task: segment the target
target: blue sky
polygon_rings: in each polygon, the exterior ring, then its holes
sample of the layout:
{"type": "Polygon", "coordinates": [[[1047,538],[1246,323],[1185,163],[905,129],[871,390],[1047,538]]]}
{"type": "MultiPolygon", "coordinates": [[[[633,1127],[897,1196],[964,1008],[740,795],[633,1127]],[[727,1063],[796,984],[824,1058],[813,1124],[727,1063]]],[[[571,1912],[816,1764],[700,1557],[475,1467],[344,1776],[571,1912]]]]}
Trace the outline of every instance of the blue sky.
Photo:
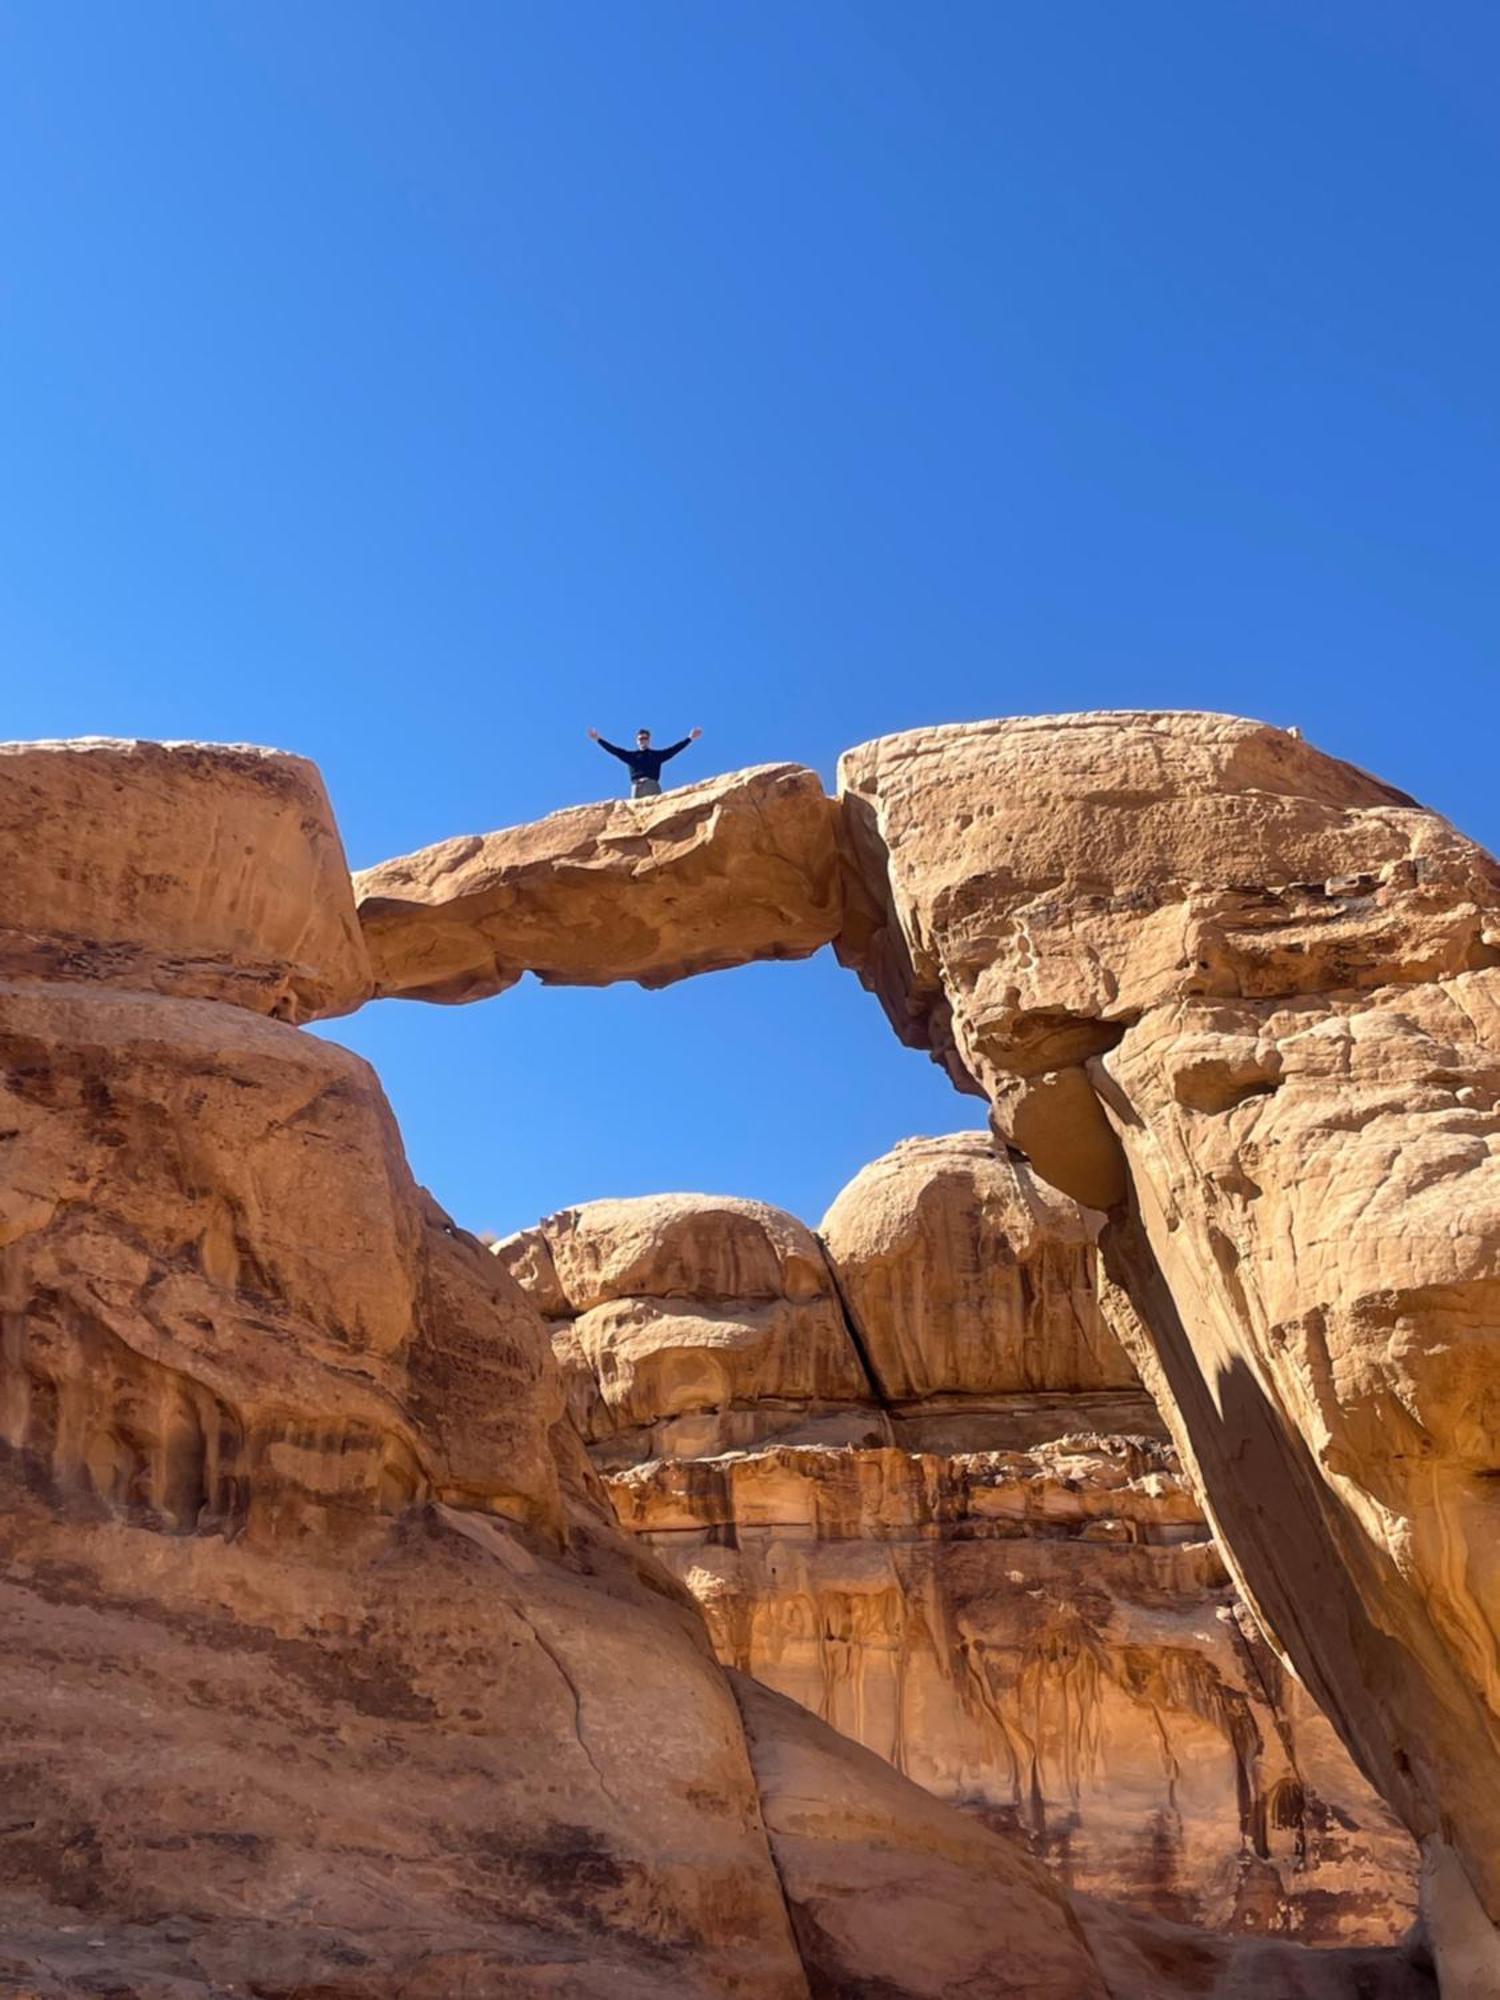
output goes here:
{"type": "MultiPolygon", "coordinates": [[[[1496,797],[1498,14],[1492,6],[1203,0],[846,4],[841,0],[438,1],[0,0],[0,620],[7,735],[134,734],[273,742],[319,761],[355,865],[614,789],[615,773],[583,731],[706,731],[683,774],[788,758],[831,771],[842,746],[920,722],[1106,705],[1214,707],[1293,723],[1500,844],[1496,797]]],[[[507,1228],[578,1197],[680,1186],[759,1194],[815,1218],[849,1172],[903,1134],[978,1121],[827,956],[642,992],[521,989],[476,1009],[376,1006],[330,1031],[380,1067],[419,1175],[469,1226],[507,1228]]]]}

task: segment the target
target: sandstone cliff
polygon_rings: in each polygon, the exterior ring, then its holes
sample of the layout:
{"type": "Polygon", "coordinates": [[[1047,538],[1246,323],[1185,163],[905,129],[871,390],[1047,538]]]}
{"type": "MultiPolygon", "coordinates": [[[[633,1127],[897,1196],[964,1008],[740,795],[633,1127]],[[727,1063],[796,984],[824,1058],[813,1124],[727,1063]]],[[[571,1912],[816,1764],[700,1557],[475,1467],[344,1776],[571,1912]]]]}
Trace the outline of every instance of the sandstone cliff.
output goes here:
{"type": "MultiPolygon", "coordinates": [[[[1118,1319],[1198,1481],[1233,1568],[1262,1622],[1443,1874],[1449,1841],[1462,1861],[1443,1900],[1449,1924],[1461,1879],[1500,1918],[1500,1715],[1494,1465],[1500,1373],[1500,1124],[1497,1115],[1500,872],[1487,854],[1399,792],[1277,730],[1223,716],[1124,713],[1020,720],[913,733],[851,751],[840,770],[847,839],[860,878],[841,946],[908,1038],[926,1042],[961,1081],[988,1094],[1000,1127],[1058,1187],[1111,1210],[1101,1247],[1123,1303],[1118,1319]]],[[[1500,1989],[1500,1945],[1468,1991],[1500,1989]]]]}
{"type": "Polygon", "coordinates": [[[1417,2000],[1432,1984],[1418,1959],[1392,1950],[1350,1954],[1175,1930],[1158,1918],[1070,1902],[1013,1841],[715,1663],[700,1611],[640,1539],[621,1535],[567,1408],[647,1480],[671,1451],[772,1436],[829,1454],[845,1437],[879,1492],[891,1457],[937,1461],[919,1510],[904,1473],[880,1502],[891,1537],[950,1523],[1142,1524],[1088,1487],[1157,1478],[1103,1454],[1084,1481],[1045,1457],[1028,1466],[969,1469],[973,1435],[1015,1393],[1032,1399],[1002,1450],[1027,1458],[1052,1418],[1034,1399],[1076,1394],[1136,1399],[1109,1348],[1076,1325],[1076,1290],[1043,1286],[1050,1317],[1071,1314],[1069,1382],[1010,1388],[1021,1338],[992,1382],[968,1335],[892,1401],[879,1378],[911,1358],[901,1340],[851,1360],[834,1338],[843,1308],[792,1227],[769,1280],[731,1259],[726,1311],[662,1336],[671,1301],[594,1260],[601,1293],[579,1313],[552,1311],[575,1346],[566,1394],[544,1320],[513,1279],[412,1183],[379,1086],[366,1067],[292,1024],[346,1011],[374,991],[456,1000],[542,979],[647,981],[814,949],[837,933],[914,1038],[991,1096],[1002,1128],[1058,1188],[1111,1206],[1100,1244],[1114,1321],[1194,1459],[1234,1562],[1277,1635],[1411,1826],[1428,1837],[1427,1896],[1449,1994],[1484,1995],[1490,1934],[1469,1883],[1485,1883],[1494,1620],[1485,1568],[1493,866],[1429,814],[1273,733],[1199,718],[1093,719],[1046,731],[1066,777],[1001,828],[1006,798],[964,731],[857,757],[838,811],[792,766],[477,838],[371,872],[358,918],[321,784],[309,766],[268,751],[91,742],[0,749],[0,1976],[16,1992],[205,1999],[432,2000],[459,1992],[760,2000],[1171,2000],[1256,1992],[1417,2000]],[[636,1352],[611,1376],[614,1328],[585,1348],[570,1322],[597,1308],[641,1308],[636,1352]],[[729,1395],[695,1439],[706,1344],[729,1395]],[[813,1337],[795,1371],[778,1359],[779,1328],[813,1337]]]}
{"type": "Polygon", "coordinates": [[[0,986],[4,1359],[0,1425],[0,1711],[5,1717],[0,1963],[13,1990],[158,1994],[446,1995],[502,1979],[506,1993],[770,1995],[796,2000],[807,1990],[769,1850],[737,1706],[691,1610],[616,1533],[569,1424],[543,1323],[518,1287],[413,1186],[381,1091],[364,1063],[265,1014],[268,996],[348,994],[361,964],[347,880],[323,866],[332,830],[311,811],[307,767],[258,753],[84,747],[0,756],[0,794],[57,795],[60,820],[110,771],[118,824],[141,828],[138,855],[70,871],[54,898],[41,871],[8,871],[9,975],[0,986]],[[195,892],[204,828],[240,843],[195,892]],[[325,907],[308,913],[304,886],[322,870],[325,907]]]}
{"type": "Polygon", "coordinates": [[[834,1203],[817,1236],[765,1204],[675,1196],[585,1204],[495,1247],[550,1315],[565,1376],[622,1523],[647,1540],[702,1605],[719,1658],[795,1699],[932,1790],[1020,1837],[1071,1886],[1188,1922],[1331,1941],[1391,1941],[1415,1910],[1415,1856],[1322,1720],[1237,1607],[1207,1528],[1143,1389],[1100,1312],[1094,1243],[1101,1223],[974,1132],[906,1143],[864,1170],[834,1203]],[[1135,1433],[1099,1435],[1105,1413],[1135,1433]]]}

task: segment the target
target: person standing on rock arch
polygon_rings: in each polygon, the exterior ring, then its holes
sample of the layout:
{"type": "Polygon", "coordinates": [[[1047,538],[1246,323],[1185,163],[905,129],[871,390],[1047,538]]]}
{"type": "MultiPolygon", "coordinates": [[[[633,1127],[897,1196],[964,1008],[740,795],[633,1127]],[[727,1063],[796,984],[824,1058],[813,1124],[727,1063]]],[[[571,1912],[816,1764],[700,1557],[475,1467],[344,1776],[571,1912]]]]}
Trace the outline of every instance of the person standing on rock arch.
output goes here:
{"type": "Polygon", "coordinates": [[[597,729],[590,729],[587,734],[604,750],[626,764],[630,772],[630,797],[637,798],[660,796],[663,789],[660,780],[661,769],[665,763],[685,749],[702,734],[701,728],[695,726],[685,738],[665,748],[659,749],[652,747],[650,731],[643,728],[637,731],[634,750],[622,748],[602,738],[597,729]]]}

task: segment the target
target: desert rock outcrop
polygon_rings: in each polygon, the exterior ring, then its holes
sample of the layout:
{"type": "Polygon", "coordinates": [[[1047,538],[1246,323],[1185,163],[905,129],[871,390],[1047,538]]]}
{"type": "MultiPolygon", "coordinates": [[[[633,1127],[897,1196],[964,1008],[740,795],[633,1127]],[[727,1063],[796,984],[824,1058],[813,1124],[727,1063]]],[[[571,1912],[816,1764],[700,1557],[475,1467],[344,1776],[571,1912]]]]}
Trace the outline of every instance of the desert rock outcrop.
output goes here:
{"type": "MultiPolygon", "coordinates": [[[[234,861],[244,891],[191,894],[164,866],[158,897],[169,950],[154,949],[145,917],[128,956],[88,936],[87,877],[58,899],[78,946],[0,984],[0,1305],[4,1306],[0,1412],[0,1711],[5,1718],[0,1967],[18,1991],[160,1995],[247,1991],[434,2000],[463,1989],[652,1999],[662,1991],[804,2000],[807,1988],[767,1845],[738,1709],[691,1606],[615,1527],[570,1424],[542,1319],[504,1270],[415,1188],[379,1086],[363,1062],[262,1012],[267,993],[298,990],[265,947],[283,918],[264,885],[296,878],[281,804],[263,823],[271,856],[234,861]],[[216,998],[176,997],[183,979],[216,998]]],[[[206,827],[243,783],[246,753],[201,748],[117,762],[121,824],[152,826],[164,784],[186,849],[199,784],[206,827]]],[[[87,745],[83,778],[49,777],[58,796],[82,796],[98,777],[87,745]]]]}
{"type": "MultiPolygon", "coordinates": [[[[953,823],[887,746],[835,811],[809,772],[778,766],[428,851],[365,876],[359,919],[318,774],[299,760],[248,748],[91,742],[0,748],[8,888],[0,892],[0,1853],[0,1981],[25,1994],[419,2000],[490,1991],[574,2000],[927,2000],[953,1988],[1050,2000],[1227,2000],[1279,1978],[1286,1996],[1430,2000],[1414,1959],[1211,1939],[1063,1896],[995,1825],[1047,1846],[1007,1793],[964,1816],[773,1696],[730,1682],[680,1574],[696,1552],[726,1580],[707,1617],[763,1668],[755,1607],[801,1686],[825,1660],[884,1728],[892,1686],[924,1686],[964,1760],[972,1702],[989,1705],[1033,1788],[1072,1868],[1111,1880],[1101,1745],[1074,1701],[1103,1656],[1131,1661],[1123,1697],[1244,1782],[1227,1907],[1235,1921],[1285,1926],[1286,1845],[1316,1796],[1355,1822],[1311,1856],[1358,1925],[1376,1824],[1225,1600],[1189,1494],[1159,1439],[1101,1432],[1104,1407],[1143,1408],[1074,1276],[1049,1259],[1048,1197],[1018,1158],[1003,1167],[1039,1222],[1007,1294],[1023,1315],[986,1364],[920,1201],[910,1239],[929,1274],[909,1291],[888,1280],[901,1229],[847,1236],[860,1313],[918,1298],[934,1326],[865,1335],[818,1237],[754,1203],[657,1215],[638,1242],[587,1213],[490,1258],[413,1184],[381,1089],[364,1063],[295,1027],[383,992],[454,1001],[517,979],[660,981],[752,958],[805,954],[832,936],[1055,1184],[1115,1205],[1074,1244],[1201,1474],[1259,1606],[1415,1827],[1434,1832],[1427,1858],[1445,1980],[1477,1996],[1489,1937],[1464,1906],[1486,1810],[1475,1698],[1485,1663],[1486,1229],[1489,863],[1396,794],[1297,751],[1279,787],[1299,871],[1288,885],[1232,858],[1282,752],[1247,725],[1223,725],[1190,755],[1161,755],[1167,811],[1211,893],[1189,880],[1136,962],[1111,963],[1154,894],[1148,870],[1110,891],[1111,833],[1083,851],[1116,934],[1065,923],[1033,954],[1047,874],[991,857],[978,765],[953,823]],[[1358,1288],[1330,1245],[1362,1202],[1385,1292],[1358,1288]],[[901,1619],[906,1659],[948,1662],[893,1675],[852,1643],[901,1619]],[[994,1551],[1020,1574],[1033,1621],[1014,1628],[992,1588],[994,1551]],[[1187,1571],[1217,1625],[1180,1661],[1187,1571]],[[1332,1077],[1359,1106],[1352,1137],[1315,1108],[1332,1077]],[[1318,878],[1317,812],[1358,868],[1318,878]],[[1206,986],[1174,986],[1173,926],[1210,972],[1206,986]],[[642,1533],[621,1533],[599,1472],[640,1499],[642,1533]],[[1187,1116],[1258,1126],[1234,1155],[1187,1116]],[[1077,1398],[1093,1428],[1068,1439],[1047,1402],[1077,1398]],[[1012,1729],[1010,1669],[1043,1646],[1012,1729]],[[1058,1325],[1057,1368],[1032,1365],[1058,1325]]],[[[1170,1734],[1156,1765],[1109,1740],[1135,1811],[1174,1763],[1170,1734]]],[[[1180,1853],[1206,1856],[1222,1819],[1188,1805],[1180,1853]]]]}
{"type": "Polygon", "coordinates": [[[1042,1442],[1068,1428],[1160,1432],[1156,1410],[1100,1309],[1093,1248],[1101,1219],[1041,1181],[1026,1161],[976,1132],[905,1141],[862,1170],[836,1199],[818,1227],[851,1322],[881,1400],[908,1423],[902,1437],[960,1448],[966,1425],[984,1445],[1042,1442]]]}
{"type": "Polygon", "coordinates": [[[350,892],[347,865],[320,775],[303,759],[255,747],[88,739],[74,742],[0,744],[0,836],[7,862],[0,874],[0,978],[67,979],[197,999],[223,1000],[292,1022],[349,1012],[371,995],[372,979],[350,892]]]}
{"type": "Polygon", "coordinates": [[[1256,1611],[1379,1787],[1420,1839],[1454,1843],[1480,1901],[1500,1917],[1500,1571],[1494,1560],[1500,1304],[1500,869],[1444,821],[1381,783],[1264,724],[1193,714],[1100,714],[975,725],[887,739],[848,754],[841,773],[849,848],[858,858],[864,898],[841,946],[903,1028],[991,1098],[999,1124],[1053,1183],[1112,1209],[1102,1251],[1132,1310],[1135,1352],[1205,1495],[1224,1547],[1256,1611]]]}
{"type": "Polygon", "coordinates": [[[734,1674],[770,1839],[813,1994],[846,2000],[954,2000],[1201,2000],[1436,2000],[1428,1972],[1403,1949],[1308,1949],[1283,1941],[1216,1936],[1058,1892],[1008,1841],[926,1796],[874,1755],[858,1751],[803,1709],[734,1674]]]}
{"type": "Polygon", "coordinates": [[[647,1540],[701,1603],[720,1659],[786,1694],[922,1783],[1022,1839],[1074,1886],[1184,1921],[1332,1940],[1391,1940],[1413,1912],[1415,1858],[1322,1719],[1237,1609],[1206,1526],[1145,1393],[1099,1312],[1092,1217],[974,1132],[907,1142],[860,1173],[834,1203],[818,1237],[764,1204],[681,1196],[586,1204],[496,1247],[553,1318],[554,1338],[622,1523],[647,1540]],[[725,1326],[757,1330],[750,1364],[725,1372],[725,1326]],[[1097,1433],[1101,1411],[1139,1420],[1130,1435],[1097,1433]],[[844,1411],[811,1401],[810,1360],[844,1411]],[[756,1319],[755,1293],[777,1305],[756,1319]]]}
{"type": "Polygon", "coordinates": [[[835,815],[815,773],[797,766],[773,765],[710,779],[648,799],[614,800],[568,808],[534,823],[488,834],[454,838],[364,871],[354,879],[360,915],[380,994],[454,1003],[501,992],[530,971],[546,983],[595,985],[631,979],[649,987],[758,959],[804,957],[832,940],[841,922],[841,876],[836,856],[835,815]]]}
{"type": "Polygon", "coordinates": [[[812,1994],[946,1996],[962,1993],[976,2000],[1112,2000],[1082,1928],[1059,1889],[1015,1847],[925,1796],[878,1759],[849,1745],[805,1710],[738,1675],[735,1680],[773,1849],[812,1994]]]}
{"type": "Polygon", "coordinates": [[[882,1439],[889,1433],[867,1374],[850,1340],[823,1248],[805,1225],[766,1204],[743,1199],[667,1195],[588,1203],[564,1211],[494,1246],[496,1256],[529,1292],[549,1322],[573,1415],[598,1464],[604,1467],[721,1451],[773,1436],[882,1439]]]}

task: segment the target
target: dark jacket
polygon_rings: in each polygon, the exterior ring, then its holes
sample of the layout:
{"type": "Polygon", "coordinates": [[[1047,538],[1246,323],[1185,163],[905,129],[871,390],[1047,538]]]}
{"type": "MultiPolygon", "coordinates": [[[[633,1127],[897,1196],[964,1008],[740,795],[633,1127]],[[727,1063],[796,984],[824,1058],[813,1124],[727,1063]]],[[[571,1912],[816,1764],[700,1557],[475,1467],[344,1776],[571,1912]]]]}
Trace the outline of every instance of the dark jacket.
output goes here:
{"type": "Polygon", "coordinates": [[[600,747],[626,764],[633,779],[658,780],[663,764],[689,746],[693,739],[688,737],[664,748],[649,747],[624,749],[611,743],[601,737],[599,741],[600,747]]]}

